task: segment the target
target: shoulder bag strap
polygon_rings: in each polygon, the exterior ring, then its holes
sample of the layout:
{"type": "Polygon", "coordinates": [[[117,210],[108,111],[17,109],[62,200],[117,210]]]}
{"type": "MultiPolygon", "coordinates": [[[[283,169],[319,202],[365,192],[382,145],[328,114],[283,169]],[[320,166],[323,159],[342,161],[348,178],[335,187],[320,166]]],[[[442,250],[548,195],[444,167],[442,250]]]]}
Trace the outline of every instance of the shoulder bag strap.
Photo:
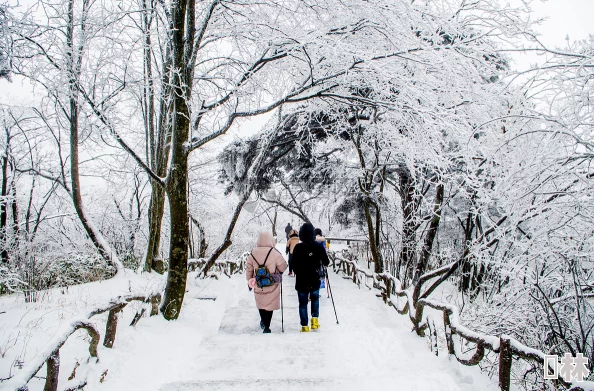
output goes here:
{"type": "Polygon", "coordinates": [[[259,264],[256,258],[253,254],[253,252],[250,253],[250,254],[252,257],[254,261],[255,261],[258,266],[259,267],[263,266],[259,264]]]}
{"type": "Polygon", "coordinates": [[[267,254],[267,255],[263,264],[264,265],[265,265],[270,254],[274,248],[272,247],[271,247],[268,253],[267,254]]]}

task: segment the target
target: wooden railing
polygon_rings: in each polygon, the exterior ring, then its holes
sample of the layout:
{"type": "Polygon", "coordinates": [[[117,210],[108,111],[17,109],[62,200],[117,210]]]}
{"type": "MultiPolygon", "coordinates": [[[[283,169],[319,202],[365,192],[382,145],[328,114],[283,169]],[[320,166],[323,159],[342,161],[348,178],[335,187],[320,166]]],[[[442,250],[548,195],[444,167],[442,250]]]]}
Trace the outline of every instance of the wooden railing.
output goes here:
{"type": "Polygon", "coordinates": [[[334,245],[338,242],[344,242],[347,244],[349,253],[356,254],[362,258],[367,259],[368,269],[370,265],[369,241],[365,239],[347,238],[329,237],[325,237],[329,245],[328,249],[333,251],[334,245]]]}
{"type": "MultiPolygon", "coordinates": [[[[217,260],[213,266],[209,270],[209,274],[216,277],[217,272],[225,275],[229,277],[234,274],[239,273],[243,273],[245,265],[245,260],[250,253],[244,253],[240,260],[217,260]],[[210,272],[215,272],[214,274],[210,272]]],[[[198,275],[201,275],[200,271],[204,268],[208,261],[207,259],[203,258],[197,259],[188,259],[188,271],[199,271],[198,275]]]]}
{"type": "MultiPolygon", "coordinates": [[[[48,343],[44,349],[14,376],[1,384],[0,389],[7,390],[28,391],[28,383],[47,362],[47,372],[44,391],[56,391],[58,387],[58,378],[60,366],[60,349],[71,335],[80,329],[86,330],[90,336],[89,351],[90,356],[87,363],[96,363],[98,359],[98,347],[100,340],[100,333],[95,324],[90,321],[91,317],[109,311],[103,345],[107,348],[112,348],[115,341],[118,319],[117,314],[132,301],[139,301],[151,304],[150,316],[158,315],[161,298],[160,289],[144,295],[132,294],[118,297],[111,300],[106,304],[95,307],[88,312],[71,319],[60,331],[54,339],[48,343]]],[[[86,378],[82,376],[76,379],[74,370],[73,375],[66,385],[60,389],[67,390],[75,390],[83,388],[87,382],[86,378]]],[[[131,325],[135,325],[145,312],[144,308],[141,312],[137,313],[131,325]]]]}
{"type": "MultiPolygon", "coordinates": [[[[341,272],[350,277],[353,282],[360,286],[363,280],[368,288],[367,280],[372,279],[373,287],[381,291],[377,295],[387,304],[395,308],[397,312],[403,315],[408,314],[414,329],[419,336],[424,337],[425,331],[429,330],[430,345],[437,355],[437,330],[431,315],[423,316],[424,307],[428,307],[442,312],[448,354],[452,355],[462,364],[471,366],[476,365],[483,359],[486,350],[499,354],[499,386],[502,391],[510,391],[511,379],[512,359],[516,357],[535,363],[543,369],[545,364],[545,355],[542,351],[528,347],[515,339],[506,335],[494,336],[477,332],[461,324],[459,318],[459,309],[454,305],[435,301],[428,298],[435,288],[448,277],[455,266],[455,262],[421,276],[418,283],[409,289],[401,289],[401,282],[389,273],[377,274],[359,266],[353,256],[346,251],[340,252],[333,252],[329,252],[334,272],[341,272]],[[463,353],[456,335],[460,338],[475,343],[475,352],[470,356],[463,353]],[[421,294],[422,284],[437,277],[441,278],[421,294]],[[405,299],[403,307],[399,309],[398,296],[405,299]]],[[[563,385],[571,391],[589,391],[594,390],[594,382],[567,383],[559,377],[558,385],[563,385]]]]}

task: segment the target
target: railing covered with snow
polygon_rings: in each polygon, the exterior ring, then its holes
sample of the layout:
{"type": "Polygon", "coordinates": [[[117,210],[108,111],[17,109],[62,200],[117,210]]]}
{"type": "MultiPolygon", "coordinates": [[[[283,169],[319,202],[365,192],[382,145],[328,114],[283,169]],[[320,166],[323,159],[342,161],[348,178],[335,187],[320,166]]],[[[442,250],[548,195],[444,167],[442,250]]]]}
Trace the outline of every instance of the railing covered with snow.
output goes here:
{"type": "MultiPolygon", "coordinates": [[[[483,358],[487,349],[499,355],[499,386],[502,391],[510,391],[512,361],[514,357],[533,362],[544,368],[545,363],[545,355],[542,351],[528,347],[515,339],[506,335],[494,336],[474,331],[460,323],[459,314],[459,309],[454,305],[443,303],[428,299],[428,297],[438,285],[451,275],[450,271],[456,267],[455,262],[430,272],[420,277],[419,282],[409,289],[401,289],[401,282],[389,273],[378,274],[359,266],[352,255],[345,250],[341,253],[335,252],[329,252],[335,273],[341,271],[360,287],[363,282],[368,289],[377,288],[380,292],[377,296],[382,298],[385,303],[393,307],[402,315],[408,314],[414,329],[420,337],[425,337],[425,331],[429,330],[430,345],[437,355],[437,331],[434,321],[430,315],[423,317],[424,308],[428,307],[442,312],[448,354],[452,355],[461,363],[465,365],[477,365],[483,358]],[[460,344],[455,335],[476,345],[474,353],[470,355],[463,353],[460,344]],[[441,277],[422,293],[423,284],[437,277],[441,277]],[[404,305],[399,309],[398,296],[405,299],[404,305]],[[369,280],[373,282],[369,285],[369,280]]],[[[594,390],[594,382],[568,383],[559,378],[558,383],[568,388],[572,391],[587,391],[594,390]]]]}
{"type": "MultiPolygon", "coordinates": [[[[219,274],[223,274],[229,277],[234,274],[239,273],[243,273],[244,270],[245,260],[250,253],[244,253],[240,260],[217,260],[211,268],[210,271],[213,271],[209,274],[216,277],[218,273],[219,274]]],[[[198,275],[202,275],[202,269],[208,264],[208,259],[202,258],[196,259],[188,259],[188,271],[198,271],[198,275]]]]}
{"type": "MultiPolygon", "coordinates": [[[[71,335],[80,329],[86,330],[90,336],[89,351],[89,361],[98,362],[98,347],[100,340],[100,332],[96,325],[90,321],[92,317],[109,311],[103,344],[107,348],[112,348],[115,341],[118,319],[118,313],[132,301],[139,301],[151,304],[150,316],[158,315],[158,307],[161,300],[161,289],[143,295],[133,294],[117,297],[102,305],[96,307],[85,313],[71,319],[46,346],[43,350],[14,376],[1,384],[0,390],[7,390],[27,391],[29,382],[46,363],[47,372],[44,391],[56,391],[58,387],[58,379],[60,363],[60,349],[71,335]]],[[[67,383],[61,390],[75,390],[83,388],[87,382],[86,378],[82,376],[75,378],[76,372],[76,367],[67,383]]],[[[131,326],[135,325],[145,313],[144,307],[133,319],[131,326]]]]}

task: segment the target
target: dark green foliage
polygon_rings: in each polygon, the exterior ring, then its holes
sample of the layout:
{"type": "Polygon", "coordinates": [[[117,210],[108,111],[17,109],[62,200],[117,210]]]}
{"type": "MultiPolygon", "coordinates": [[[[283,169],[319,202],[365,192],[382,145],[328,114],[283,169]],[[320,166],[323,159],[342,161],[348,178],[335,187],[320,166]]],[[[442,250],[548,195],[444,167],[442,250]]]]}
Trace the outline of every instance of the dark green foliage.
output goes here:
{"type": "Polygon", "coordinates": [[[358,227],[364,227],[365,222],[364,207],[363,199],[360,193],[350,193],[347,197],[343,199],[341,203],[337,206],[333,216],[335,221],[343,227],[348,227],[355,225],[358,227]]]}
{"type": "MultiPolygon", "coordinates": [[[[296,113],[285,117],[281,123],[283,128],[273,141],[262,166],[258,173],[254,173],[254,190],[259,194],[265,193],[273,184],[282,181],[286,183],[299,186],[302,190],[311,191],[320,186],[327,186],[334,182],[331,168],[327,165],[332,154],[315,155],[315,144],[325,142],[331,134],[343,138],[348,136],[346,132],[336,130],[333,126],[338,122],[334,119],[322,113],[296,113]]],[[[236,191],[240,191],[246,184],[248,172],[263,142],[261,134],[247,140],[238,140],[228,145],[218,157],[222,167],[219,178],[221,182],[227,185],[226,194],[236,191]]]]}

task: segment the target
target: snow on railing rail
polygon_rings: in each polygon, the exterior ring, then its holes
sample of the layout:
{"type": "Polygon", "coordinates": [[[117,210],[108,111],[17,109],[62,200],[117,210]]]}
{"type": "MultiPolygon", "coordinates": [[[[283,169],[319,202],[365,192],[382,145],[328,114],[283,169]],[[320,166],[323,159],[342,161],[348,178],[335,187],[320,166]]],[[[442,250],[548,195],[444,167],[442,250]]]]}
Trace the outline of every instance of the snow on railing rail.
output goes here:
{"type": "MultiPolygon", "coordinates": [[[[425,306],[443,312],[447,348],[449,354],[454,356],[461,363],[465,365],[476,365],[483,359],[486,349],[499,354],[499,386],[502,391],[510,391],[512,357],[514,356],[537,363],[541,366],[545,366],[545,354],[541,351],[527,346],[513,338],[506,335],[496,336],[476,332],[461,324],[457,306],[423,298],[420,294],[422,284],[433,278],[443,276],[452,268],[453,264],[446,265],[440,268],[427,273],[420,278],[418,284],[410,289],[401,289],[402,283],[388,272],[378,273],[360,267],[347,251],[343,249],[343,254],[335,252],[329,252],[333,267],[335,272],[341,271],[345,274],[352,277],[352,281],[360,286],[360,274],[385,285],[374,285],[381,292],[375,296],[382,297],[385,303],[395,308],[397,312],[403,315],[408,313],[415,330],[419,336],[424,337],[424,331],[428,328],[435,334],[433,321],[428,314],[423,322],[423,310],[425,306]],[[475,352],[471,354],[463,353],[459,341],[453,336],[456,335],[475,344],[475,352]],[[400,309],[398,301],[393,299],[392,294],[406,299],[404,307],[400,309]]],[[[559,378],[559,383],[573,391],[594,391],[594,382],[580,382],[568,383],[559,378]]],[[[436,335],[431,335],[431,344],[437,349],[436,335]]],[[[433,285],[423,296],[427,296],[434,289],[433,285]]]]}
{"type": "MultiPolygon", "coordinates": [[[[39,354],[28,363],[15,375],[0,385],[0,391],[27,391],[29,382],[47,362],[47,373],[44,391],[57,391],[60,360],[59,351],[70,336],[80,329],[85,329],[91,338],[89,346],[89,364],[92,358],[96,364],[98,360],[98,346],[100,339],[100,332],[94,323],[90,322],[90,317],[109,311],[103,346],[111,348],[115,340],[118,319],[117,315],[130,301],[140,301],[151,304],[151,316],[158,315],[158,306],[161,300],[161,289],[155,289],[143,295],[133,294],[116,297],[103,304],[97,306],[70,320],[45,347],[39,354]]],[[[80,389],[86,385],[86,379],[70,379],[62,389],[67,390],[80,389]]],[[[144,313],[144,309],[136,315],[131,325],[135,325],[144,313]]]]}
{"type": "MultiPolygon", "coordinates": [[[[223,274],[229,277],[234,274],[239,273],[243,273],[244,269],[245,261],[250,253],[243,253],[240,259],[236,260],[216,260],[214,264],[210,270],[214,269],[214,273],[208,274],[216,278],[218,274],[223,274]]],[[[188,260],[188,271],[197,271],[197,277],[201,275],[203,269],[208,263],[208,259],[202,258],[194,259],[196,258],[192,258],[188,260]]]]}

